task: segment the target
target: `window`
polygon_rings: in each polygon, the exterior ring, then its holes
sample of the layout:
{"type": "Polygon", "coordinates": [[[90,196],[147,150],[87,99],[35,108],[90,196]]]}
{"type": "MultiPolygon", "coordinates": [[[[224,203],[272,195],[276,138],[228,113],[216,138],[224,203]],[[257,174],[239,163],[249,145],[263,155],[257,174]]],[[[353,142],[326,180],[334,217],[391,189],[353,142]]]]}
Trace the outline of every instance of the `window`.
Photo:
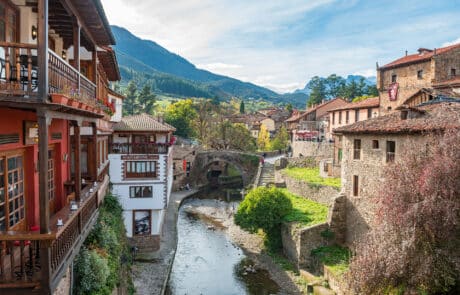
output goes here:
{"type": "Polygon", "coordinates": [[[359,192],[359,179],[358,175],[354,175],[353,178],[353,196],[358,196],[359,192]]]}
{"type": "Polygon", "coordinates": [[[0,4],[0,41],[13,42],[18,42],[19,13],[16,7],[15,7],[4,2],[10,2],[8,1],[1,1],[0,4]]]}
{"type": "Polygon", "coordinates": [[[354,150],[353,159],[358,160],[360,159],[361,151],[361,140],[359,139],[355,139],[354,142],[354,150]]]}
{"type": "Polygon", "coordinates": [[[0,156],[0,231],[11,230],[20,230],[21,225],[25,219],[25,205],[24,186],[23,163],[23,159],[22,155],[15,155],[11,156],[0,156]]]}
{"type": "Polygon", "coordinates": [[[373,109],[369,108],[367,110],[367,118],[369,118],[367,119],[372,118],[372,110],[373,109]]]}
{"type": "Polygon", "coordinates": [[[146,210],[134,210],[133,213],[133,235],[150,235],[151,231],[151,212],[146,210]]]}
{"type": "Polygon", "coordinates": [[[157,162],[153,161],[126,161],[126,178],[139,178],[156,177],[157,175],[157,162]]]}
{"type": "Polygon", "coordinates": [[[339,124],[343,123],[342,122],[342,113],[343,112],[339,111],[339,124]]]}
{"type": "Polygon", "coordinates": [[[359,120],[359,109],[355,110],[355,122],[358,122],[359,120]]]}
{"type": "Polygon", "coordinates": [[[176,168],[176,162],[173,162],[173,169],[175,172],[176,168]]]}
{"type": "Polygon", "coordinates": [[[332,123],[334,126],[335,122],[335,112],[333,112],[332,115],[332,123]]]}
{"type": "Polygon", "coordinates": [[[151,186],[130,186],[129,189],[129,194],[130,198],[151,198],[153,197],[152,188],[151,186]]]}
{"type": "Polygon", "coordinates": [[[339,148],[338,151],[338,161],[341,162],[342,160],[342,148],[339,148]]]}
{"type": "Polygon", "coordinates": [[[387,141],[386,144],[386,162],[394,162],[395,158],[395,141],[387,141]]]}
{"type": "Polygon", "coordinates": [[[418,70],[417,73],[417,78],[419,79],[423,79],[423,70],[418,70]]]}
{"type": "Polygon", "coordinates": [[[456,69],[454,68],[452,68],[450,73],[452,77],[455,77],[456,75],[456,69]]]}
{"type": "Polygon", "coordinates": [[[379,141],[377,140],[372,140],[372,148],[375,149],[379,149],[379,141]]]}
{"type": "Polygon", "coordinates": [[[346,124],[350,123],[349,122],[349,112],[347,109],[346,114],[346,124]]]}
{"type": "Polygon", "coordinates": [[[397,76],[398,75],[394,74],[391,76],[391,82],[394,83],[397,81],[397,76]]]}

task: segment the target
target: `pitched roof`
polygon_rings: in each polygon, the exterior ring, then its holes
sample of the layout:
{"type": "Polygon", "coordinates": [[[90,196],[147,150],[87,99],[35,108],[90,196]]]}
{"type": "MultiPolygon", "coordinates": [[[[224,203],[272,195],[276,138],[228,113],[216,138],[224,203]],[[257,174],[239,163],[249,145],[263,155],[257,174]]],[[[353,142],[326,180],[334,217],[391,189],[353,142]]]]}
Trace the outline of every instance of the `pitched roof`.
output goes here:
{"type": "Polygon", "coordinates": [[[123,117],[120,122],[114,125],[113,129],[116,131],[151,131],[168,132],[172,132],[177,129],[166,123],[161,123],[155,119],[150,115],[144,113],[142,114],[136,115],[123,117]]]}
{"type": "Polygon", "coordinates": [[[284,121],[287,122],[294,122],[300,119],[306,112],[295,112],[297,113],[293,113],[293,115],[286,120],[284,121]]]}
{"type": "Polygon", "coordinates": [[[418,49],[419,53],[410,55],[407,55],[403,57],[393,61],[379,68],[380,69],[387,69],[396,67],[408,64],[421,62],[429,60],[435,55],[442,54],[456,48],[460,48],[460,43],[449,46],[433,50],[422,48],[418,49]]]}
{"type": "Polygon", "coordinates": [[[379,97],[372,97],[361,101],[352,103],[348,103],[348,104],[342,107],[334,108],[336,109],[329,110],[329,112],[341,110],[354,109],[359,109],[368,108],[379,107],[379,97]]]}
{"type": "Polygon", "coordinates": [[[327,112],[334,108],[334,105],[346,105],[348,102],[342,98],[338,97],[327,101],[307,110],[304,115],[307,115],[315,111],[317,112],[315,117],[319,118],[327,114],[327,112]]]}
{"type": "Polygon", "coordinates": [[[109,81],[118,81],[122,78],[121,77],[115,52],[111,47],[107,46],[103,46],[100,48],[102,49],[97,51],[97,56],[101,63],[107,75],[107,77],[109,81]]]}
{"type": "Polygon", "coordinates": [[[443,130],[451,128],[460,128],[460,100],[448,102],[437,103],[433,101],[428,104],[414,108],[410,108],[411,111],[415,111],[419,114],[412,118],[403,119],[400,113],[410,110],[404,109],[396,111],[388,115],[372,118],[364,121],[360,121],[350,125],[337,128],[333,130],[334,133],[351,134],[386,134],[409,133],[416,133],[443,130]]]}

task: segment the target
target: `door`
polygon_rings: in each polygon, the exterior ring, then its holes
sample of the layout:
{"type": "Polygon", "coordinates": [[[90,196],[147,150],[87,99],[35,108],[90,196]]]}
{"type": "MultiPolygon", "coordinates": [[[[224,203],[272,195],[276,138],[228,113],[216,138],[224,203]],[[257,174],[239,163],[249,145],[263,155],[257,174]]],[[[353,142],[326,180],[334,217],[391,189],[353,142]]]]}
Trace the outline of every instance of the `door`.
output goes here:
{"type": "Polygon", "coordinates": [[[26,230],[25,205],[24,182],[23,159],[22,151],[17,153],[11,153],[4,155],[0,155],[0,230],[12,230],[19,231],[26,230]]]}
{"type": "Polygon", "coordinates": [[[48,171],[47,169],[48,177],[48,196],[50,215],[54,214],[56,209],[56,200],[55,179],[55,168],[54,149],[50,148],[48,152],[48,171]]]}

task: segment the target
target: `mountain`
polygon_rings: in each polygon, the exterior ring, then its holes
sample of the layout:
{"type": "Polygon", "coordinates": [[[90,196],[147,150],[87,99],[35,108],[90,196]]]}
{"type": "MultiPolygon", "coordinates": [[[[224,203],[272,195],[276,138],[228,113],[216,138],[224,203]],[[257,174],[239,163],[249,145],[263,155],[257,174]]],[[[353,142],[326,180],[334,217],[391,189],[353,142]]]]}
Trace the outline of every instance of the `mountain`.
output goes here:
{"type": "Polygon", "coordinates": [[[154,87],[155,92],[166,94],[183,96],[218,97],[222,99],[227,99],[231,97],[238,97],[244,99],[263,99],[275,103],[290,103],[294,105],[304,105],[307,98],[306,95],[285,96],[265,88],[246,82],[200,69],[182,57],[169,51],[153,41],[143,40],[137,37],[124,28],[116,26],[112,26],[112,31],[116,40],[115,52],[116,52],[121,71],[122,79],[125,83],[134,78],[142,83],[151,83],[154,87]]]}

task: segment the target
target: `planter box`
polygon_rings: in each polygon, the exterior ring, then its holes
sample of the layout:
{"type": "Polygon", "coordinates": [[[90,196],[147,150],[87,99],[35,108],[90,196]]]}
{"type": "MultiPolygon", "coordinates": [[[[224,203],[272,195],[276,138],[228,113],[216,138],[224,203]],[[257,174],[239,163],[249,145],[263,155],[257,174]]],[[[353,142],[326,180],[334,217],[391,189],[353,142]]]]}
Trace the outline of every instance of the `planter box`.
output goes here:
{"type": "Polygon", "coordinates": [[[54,93],[50,95],[52,96],[51,97],[52,103],[60,104],[63,105],[67,105],[68,103],[69,98],[62,94],[58,94],[54,93]]]}
{"type": "Polygon", "coordinates": [[[67,105],[74,108],[78,108],[79,103],[78,101],[73,99],[69,99],[68,102],[68,104],[67,105]]]}

